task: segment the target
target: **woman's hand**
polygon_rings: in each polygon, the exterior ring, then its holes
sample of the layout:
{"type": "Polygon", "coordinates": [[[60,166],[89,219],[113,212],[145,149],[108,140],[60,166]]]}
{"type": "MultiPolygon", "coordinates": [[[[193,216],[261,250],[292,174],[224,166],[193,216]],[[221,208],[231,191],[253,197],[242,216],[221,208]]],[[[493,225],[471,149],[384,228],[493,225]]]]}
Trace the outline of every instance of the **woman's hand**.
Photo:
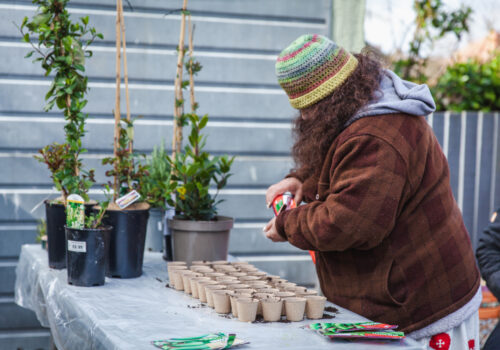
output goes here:
{"type": "Polygon", "coordinates": [[[284,179],[277,183],[269,187],[266,192],[266,203],[267,207],[270,207],[274,198],[279,195],[287,191],[291,192],[294,197],[296,204],[299,205],[302,200],[302,182],[297,179],[298,178],[290,177],[285,179],[284,179]]]}
{"type": "Polygon", "coordinates": [[[266,237],[274,242],[284,242],[286,241],[277,231],[275,223],[276,217],[274,217],[267,223],[263,230],[266,236],[266,237]]]}

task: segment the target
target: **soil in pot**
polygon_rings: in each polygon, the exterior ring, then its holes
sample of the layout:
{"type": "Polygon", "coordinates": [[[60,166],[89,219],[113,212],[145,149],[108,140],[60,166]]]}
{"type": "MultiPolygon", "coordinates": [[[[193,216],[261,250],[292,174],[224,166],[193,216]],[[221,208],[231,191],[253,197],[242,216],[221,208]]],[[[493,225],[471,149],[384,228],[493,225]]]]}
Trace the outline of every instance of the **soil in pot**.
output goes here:
{"type": "Polygon", "coordinates": [[[113,226],[110,237],[109,259],[107,261],[106,276],[117,278],[130,278],[139,277],[142,273],[145,239],[147,225],[149,214],[149,205],[146,203],[135,203],[121,211],[116,204],[111,203],[107,210],[103,219],[103,224],[113,226]]]}
{"type": "Polygon", "coordinates": [[[68,243],[66,256],[67,260],[67,266],[68,284],[87,287],[104,285],[105,279],[105,267],[110,234],[112,228],[108,226],[97,229],[82,229],[66,228],[66,238],[68,243]]]}
{"type": "Polygon", "coordinates": [[[296,292],[296,294],[298,297],[302,297],[313,296],[318,295],[318,292],[314,290],[307,290],[303,292],[296,292]]]}
{"type": "MultiPolygon", "coordinates": [[[[65,206],[56,200],[45,200],[46,219],[47,233],[48,259],[50,268],[59,269],[66,268],[66,236],[65,231],[66,219],[65,206]]],[[[85,214],[89,215],[92,207],[97,203],[93,201],[85,204],[85,214]]]]}

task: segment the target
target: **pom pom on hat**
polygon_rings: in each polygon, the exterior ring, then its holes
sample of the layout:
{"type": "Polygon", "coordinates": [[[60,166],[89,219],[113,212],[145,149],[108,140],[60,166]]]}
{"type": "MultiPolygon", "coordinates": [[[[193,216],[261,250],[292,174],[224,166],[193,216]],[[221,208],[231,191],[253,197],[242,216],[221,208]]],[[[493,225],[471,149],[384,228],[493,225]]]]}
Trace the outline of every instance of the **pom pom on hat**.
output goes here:
{"type": "Polygon", "coordinates": [[[345,81],[353,72],[358,64],[357,59],[350,53],[327,38],[317,34],[310,34],[300,36],[281,52],[277,59],[275,68],[278,81],[289,97],[290,103],[295,109],[302,109],[312,105],[329,95],[345,81]]]}

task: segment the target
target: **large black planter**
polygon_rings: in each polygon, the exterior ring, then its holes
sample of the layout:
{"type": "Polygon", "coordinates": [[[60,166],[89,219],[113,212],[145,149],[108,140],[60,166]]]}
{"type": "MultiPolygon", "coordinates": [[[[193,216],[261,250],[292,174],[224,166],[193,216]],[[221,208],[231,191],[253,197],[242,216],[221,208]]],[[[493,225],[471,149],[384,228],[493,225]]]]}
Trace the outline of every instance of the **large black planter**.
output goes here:
{"type": "MultiPolygon", "coordinates": [[[[65,208],[63,204],[53,203],[49,200],[44,201],[46,210],[47,239],[49,267],[56,269],[62,269],[66,267],[66,244],[65,231],[66,219],[65,208]]],[[[85,204],[85,214],[87,215],[91,212],[91,208],[95,205],[95,202],[85,204]]]]}
{"type": "Polygon", "coordinates": [[[87,287],[103,285],[105,281],[106,259],[108,255],[108,251],[110,234],[112,228],[109,226],[96,229],[83,229],[65,228],[67,243],[67,253],[66,251],[67,266],[68,284],[87,287]]]}
{"type": "Polygon", "coordinates": [[[106,266],[106,276],[118,278],[130,278],[139,277],[142,273],[146,231],[149,214],[149,208],[144,210],[107,210],[102,223],[114,227],[111,231],[110,238],[109,254],[106,266]]]}

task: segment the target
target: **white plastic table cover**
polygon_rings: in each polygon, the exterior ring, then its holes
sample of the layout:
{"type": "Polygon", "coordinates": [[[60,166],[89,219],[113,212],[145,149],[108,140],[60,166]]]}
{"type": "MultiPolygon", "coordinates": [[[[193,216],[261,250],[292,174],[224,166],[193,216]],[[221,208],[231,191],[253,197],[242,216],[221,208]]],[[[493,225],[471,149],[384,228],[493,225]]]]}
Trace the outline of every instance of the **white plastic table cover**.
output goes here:
{"type": "MultiPolygon", "coordinates": [[[[106,278],[104,286],[96,287],[75,287],[67,284],[67,270],[49,269],[47,254],[39,245],[23,245],[16,271],[15,298],[17,305],[33,310],[42,325],[50,328],[55,344],[59,350],[90,349],[156,349],[150,341],[178,337],[195,336],[213,332],[236,333],[238,338],[251,342],[239,348],[243,349],[377,349],[424,349],[411,339],[396,341],[369,341],[361,342],[330,340],[312,331],[301,327],[312,322],[311,320],[288,323],[244,323],[232,318],[219,316],[212,308],[200,307],[200,301],[167,287],[168,279],[166,264],[160,253],[145,253],[143,274],[140,278],[128,279],[106,278]]],[[[349,322],[367,321],[366,319],[347,310],[329,303],[328,305],[337,307],[339,311],[334,319],[322,321],[349,322]]]]}

